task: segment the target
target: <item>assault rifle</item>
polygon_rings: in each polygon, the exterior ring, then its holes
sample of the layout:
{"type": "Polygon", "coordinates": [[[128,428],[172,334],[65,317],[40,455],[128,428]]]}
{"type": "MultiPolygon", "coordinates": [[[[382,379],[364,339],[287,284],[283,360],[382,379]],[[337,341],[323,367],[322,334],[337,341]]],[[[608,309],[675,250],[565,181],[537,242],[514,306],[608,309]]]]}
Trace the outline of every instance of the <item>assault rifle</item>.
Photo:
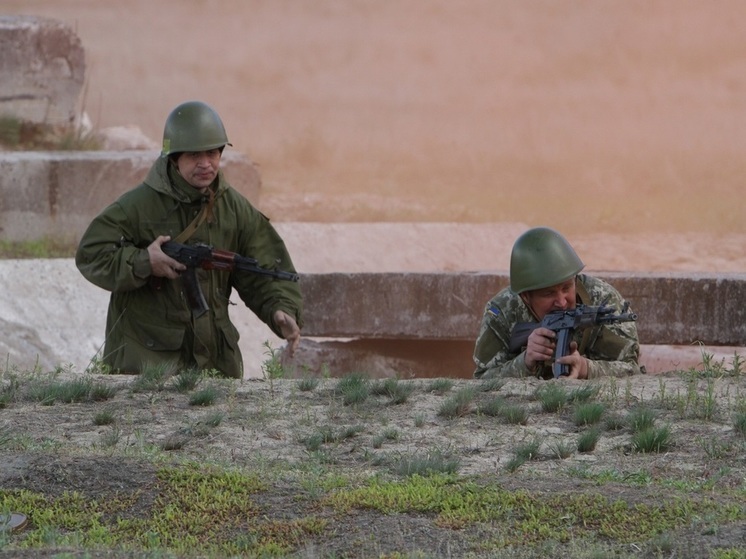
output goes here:
{"type": "Polygon", "coordinates": [[[565,311],[559,310],[548,313],[541,322],[516,324],[511,334],[509,349],[510,353],[518,353],[526,346],[529,335],[537,328],[541,327],[548,328],[557,334],[552,371],[555,378],[569,375],[569,365],[556,362],[558,359],[569,354],[571,341],[575,330],[581,330],[598,325],[610,324],[637,320],[637,315],[629,311],[629,303],[625,302],[620,314],[615,314],[615,308],[604,304],[597,306],[578,305],[575,309],[565,311]]]}
{"type": "Polygon", "coordinates": [[[195,317],[201,317],[209,308],[202,292],[196,273],[197,268],[208,270],[248,272],[271,277],[282,280],[296,282],[300,280],[298,274],[277,269],[269,269],[261,267],[256,259],[239,255],[235,253],[223,250],[217,250],[206,244],[201,243],[189,245],[168,241],[161,245],[162,252],[188,267],[181,277],[184,293],[195,317]]]}

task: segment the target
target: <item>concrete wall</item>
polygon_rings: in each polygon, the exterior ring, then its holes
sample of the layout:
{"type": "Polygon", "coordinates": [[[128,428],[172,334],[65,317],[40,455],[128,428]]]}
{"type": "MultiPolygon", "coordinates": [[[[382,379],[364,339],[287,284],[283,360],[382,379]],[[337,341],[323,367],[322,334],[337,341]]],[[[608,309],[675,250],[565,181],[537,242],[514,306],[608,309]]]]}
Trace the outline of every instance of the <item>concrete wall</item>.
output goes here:
{"type": "MultiPolygon", "coordinates": [[[[305,299],[311,302],[306,311],[305,336],[383,339],[388,338],[419,340],[475,340],[485,303],[500,289],[509,283],[508,275],[484,273],[387,273],[383,274],[362,273],[358,274],[322,274],[306,276],[301,280],[305,299]]],[[[613,284],[630,302],[632,309],[639,314],[638,327],[641,343],[683,345],[699,342],[710,345],[746,346],[746,274],[711,275],[673,273],[659,274],[639,274],[608,273],[598,276],[613,284]]]]}
{"type": "MultiPolygon", "coordinates": [[[[67,242],[77,242],[92,218],[120,195],[141,182],[159,153],[151,151],[129,151],[125,152],[0,152],[0,233],[3,239],[10,241],[26,241],[52,237],[67,242]]],[[[258,202],[261,186],[259,174],[254,164],[248,158],[229,149],[224,154],[221,166],[231,184],[254,203],[258,202]]]]}
{"type": "Polygon", "coordinates": [[[80,40],[68,26],[57,20],[30,16],[0,16],[0,115],[10,115],[33,123],[54,126],[67,126],[76,123],[80,110],[79,103],[85,76],[85,56],[80,40]]]}
{"type": "MultiPolygon", "coordinates": [[[[317,371],[326,367],[333,373],[366,372],[375,376],[454,377],[469,378],[473,371],[472,353],[485,303],[500,289],[510,283],[507,275],[483,273],[420,273],[340,274],[305,274],[302,284],[306,304],[304,336],[321,340],[304,342],[294,362],[287,362],[300,376],[304,371],[317,371]]],[[[746,274],[715,276],[676,274],[608,274],[598,275],[609,281],[623,293],[639,316],[637,324],[642,347],[640,361],[651,373],[701,365],[703,352],[722,360],[732,359],[736,352],[743,358],[746,333],[746,274]]]]}

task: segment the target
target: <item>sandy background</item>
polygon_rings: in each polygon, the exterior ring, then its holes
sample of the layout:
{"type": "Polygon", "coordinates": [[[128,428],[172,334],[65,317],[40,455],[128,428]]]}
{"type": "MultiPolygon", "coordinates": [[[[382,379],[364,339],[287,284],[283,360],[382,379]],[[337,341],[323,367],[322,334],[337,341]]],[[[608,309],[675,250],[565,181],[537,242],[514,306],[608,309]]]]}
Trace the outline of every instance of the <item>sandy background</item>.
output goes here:
{"type": "MultiPolygon", "coordinates": [[[[265,189],[261,205],[278,221],[505,221],[556,226],[569,235],[586,235],[600,228],[611,233],[703,233],[715,245],[723,235],[746,233],[742,183],[746,168],[746,36],[743,32],[746,4],[738,0],[664,0],[585,2],[470,0],[349,1],[243,0],[182,0],[103,2],[96,0],[4,0],[1,11],[55,17],[76,28],[86,51],[88,71],[84,107],[98,127],[133,124],[158,141],[168,111],[183,100],[201,99],[215,106],[223,117],[235,148],[260,163],[265,189]]],[[[646,267],[658,267],[652,256],[646,267]]]]}
{"type": "Polygon", "coordinates": [[[743,188],[746,166],[746,36],[743,32],[746,4],[739,0],[675,0],[583,2],[471,0],[346,1],[246,0],[177,0],[112,2],[95,0],[4,0],[1,12],[49,16],[69,23],[80,35],[87,57],[87,85],[82,105],[97,128],[134,125],[159,142],[167,112],[186,99],[203,99],[220,111],[235,150],[248,154],[260,167],[263,183],[261,199],[253,201],[281,227],[301,271],[436,270],[506,270],[514,237],[531,225],[550,225],[567,234],[590,270],[746,273],[746,226],[743,188]]]}

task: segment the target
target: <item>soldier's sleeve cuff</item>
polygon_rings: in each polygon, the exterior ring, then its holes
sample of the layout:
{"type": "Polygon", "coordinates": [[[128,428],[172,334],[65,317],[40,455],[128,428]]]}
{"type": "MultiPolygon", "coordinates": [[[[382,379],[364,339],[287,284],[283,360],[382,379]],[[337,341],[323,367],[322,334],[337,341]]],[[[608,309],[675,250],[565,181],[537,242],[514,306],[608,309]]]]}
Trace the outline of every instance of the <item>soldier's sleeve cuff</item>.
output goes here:
{"type": "Polygon", "coordinates": [[[141,249],[136,252],[132,265],[134,275],[141,279],[147,279],[152,273],[152,269],[147,249],[141,249]]]}

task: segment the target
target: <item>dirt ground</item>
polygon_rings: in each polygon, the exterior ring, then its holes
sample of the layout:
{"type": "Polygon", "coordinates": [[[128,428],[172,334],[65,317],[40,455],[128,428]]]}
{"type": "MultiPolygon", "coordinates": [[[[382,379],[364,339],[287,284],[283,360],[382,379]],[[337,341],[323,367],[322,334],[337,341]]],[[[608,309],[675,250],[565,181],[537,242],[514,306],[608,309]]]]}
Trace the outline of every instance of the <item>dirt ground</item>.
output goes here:
{"type": "MultiPolygon", "coordinates": [[[[594,381],[595,400],[605,406],[600,439],[592,452],[571,451],[565,458],[556,454],[560,445],[572,449],[587,426],[577,424],[570,403],[561,412],[543,412],[535,391],[548,383],[532,379],[513,379],[499,385],[461,380],[436,390],[433,380],[406,380],[412,393],[399,405],[373,389],[368,400],[346,405],[338,379],[323,380],[312,390],[302,390],[300,380],[205,381],[190,393],[178,392],[170,381],[153,390],[135,389],[135,377],[91,376],[94,382],[117,388],[114,397],[101,402],[43,404],[27,401],[28,376],[17,389],[16,396],[0,413],[0,492],[26,490],[56,498],[67,492],[78,492],[95,504],[135,495],[133,507],[118,514],[152,516],[162,495],[156,480],[157,465],[191,460],[204,465],[218,463],[257,473],[267,482],[267,488],[250,496],[258,511],[243,529],[250,531],[263,523],[314,516],[327,522],[325,530],[296,544],[292,557],[402,557],[395,552],[415,557],[587,557],[594,549],[599,557],[716,557],[717,549],[746,552],[746,512],[744,505],[746,446],[743,431],[734,426],[735,413],[744,413],[745,375],[712,377],[672,374],[594,381]],[[731,507],[740,512],[727,521],[702,513],[666,526],[655,536],[626,542],[622,536],[593,539],[594,529],[570,521],[572,540],[547,543],[538,533],[513,550],[486,552],[482,544],[510,530],[510,524],[474,521],[458,528],[446,527],[437,512],[387,513],[363,506],[341,511],[324,499],[341,486],[337,475],[359,484],[371,476],[389,477],[403,460],[436,452],[458,461],[458,475],[497,484],[507,491],[526,491],[535,496],[602,495],[612,502],[658,507],[684,499],[713,502],[716,511],[731,507]],[[656,426],[670,428],[670,446],[659,452],[636,452],[630,425],[612,427],[611,417],[623,418],[642,405],[653,411],[656,426]],[[514,424],[485,412],[486,404],[497,397],[528,410],[526,421],[514,424]],[[452,417],[442,414],[447,400],[469,387],[475,396],[461,413],[452,417]],[[529,461],[514,470],[509,465],[519,446],[538,440],[539,445],[529,461]],[[210,385],[218,394],[212,406],[189,405],[191,394],[210,385]],[[308,442],[314,434],[350,431],[351,436],[326,436],[324,444],[312,451],[308,442]],[[97,425],[93,418],[105,409],[115,418],[110,425],[97,425]],[[207,417],[221,414],[222,422],[206,429],[207,417]]],[[[54,557],[70,548],[52,546],[25,553],[19,546],[39,528],[40,511],[24,510],[32,523],[0,545],[0,557],[54,557]]],[[[137,557],[141,555],[99,551],[85,557],[137,557]]],[[[589,384],[568,380],[562,385],[570,392],[589,384]]],[[[2,376],[4,391],[12,375],[2,376]]],[[[60,372],[57,381],[73,378],[60,372]]]]}

